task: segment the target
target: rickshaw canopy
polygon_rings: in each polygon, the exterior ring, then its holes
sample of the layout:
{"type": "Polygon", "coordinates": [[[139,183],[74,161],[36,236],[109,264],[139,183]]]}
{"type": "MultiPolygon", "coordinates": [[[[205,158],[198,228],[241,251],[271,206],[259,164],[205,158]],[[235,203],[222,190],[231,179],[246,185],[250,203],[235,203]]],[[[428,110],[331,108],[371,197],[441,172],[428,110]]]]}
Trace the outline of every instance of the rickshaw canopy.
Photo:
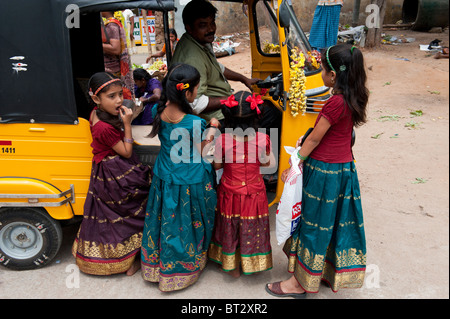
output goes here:
{"type": "MultiPolygon", "coordinates": [[[[168,12],[175,9],[174,0],[122,1],[110,0],[16,0],[3,2],[0,12],[0,123],[50,123],[73,124],[78,123],[78,115],[75,94],[72,58],[74,53],[85,51],[85,60],[89,58],[90,44],[101,49],[101,43],[97,44],[91,40],[87,40],[85,45],[80,45],[81,41],[77,42],[79,47],[75,48],[70,38],[77,26],[73,19],[80,17],[83,24],[83,17],[91,13],[138,8],[168,12]]],[[[93,16],[88,22],[95,19],[95,23],[88,25],[96,36],[94,40],[100,40],[99,17],[93,16]]]]}

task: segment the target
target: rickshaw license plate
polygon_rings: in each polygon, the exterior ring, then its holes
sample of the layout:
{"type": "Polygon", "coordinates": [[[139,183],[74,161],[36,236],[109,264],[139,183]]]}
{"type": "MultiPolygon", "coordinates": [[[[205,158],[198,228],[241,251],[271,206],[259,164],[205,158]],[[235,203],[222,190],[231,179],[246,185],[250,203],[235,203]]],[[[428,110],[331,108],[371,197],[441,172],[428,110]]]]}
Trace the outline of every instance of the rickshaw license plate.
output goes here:
{"type": "Polygon", "coordinates": [[[12,153],[11,154],[15,153],[15,148],[10,146],[12,145],[12,143],[11,141],[0,141],[1,150],[0,148],[1,153],[6,154],[12,153]]]}

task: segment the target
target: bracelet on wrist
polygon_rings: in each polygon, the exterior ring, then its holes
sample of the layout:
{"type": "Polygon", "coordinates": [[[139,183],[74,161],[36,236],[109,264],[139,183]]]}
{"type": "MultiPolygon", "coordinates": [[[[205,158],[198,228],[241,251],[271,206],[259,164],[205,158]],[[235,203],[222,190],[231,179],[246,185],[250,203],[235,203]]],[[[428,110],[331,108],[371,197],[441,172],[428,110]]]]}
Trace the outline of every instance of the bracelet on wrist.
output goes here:
{"type": "Polygon", "coordinates": [[[299,159],[301,159],[303,161],[307,160],[309,157],[307,156],[301,156],[298,150],[297,154],[299,159]]]}
{"type": "Polygon", "coordinates": [[[123,141],[127,143],[133,144],[134,143],[134,139],[132,138],[128,138],[124,137],[123,141]]]}

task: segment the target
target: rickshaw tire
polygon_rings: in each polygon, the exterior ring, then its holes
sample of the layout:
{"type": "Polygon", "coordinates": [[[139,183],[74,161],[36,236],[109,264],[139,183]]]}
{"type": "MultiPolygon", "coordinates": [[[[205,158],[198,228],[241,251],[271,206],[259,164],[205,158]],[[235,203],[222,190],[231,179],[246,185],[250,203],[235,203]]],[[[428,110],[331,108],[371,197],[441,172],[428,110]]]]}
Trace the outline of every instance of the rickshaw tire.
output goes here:
{"type": "Polygon", "coordinates": [[[51,217],[44,208],[38,207],[4,207],[0,209],[0,265],[13,270],[28,270],[40,268],[50,263],[52,259],[56,256],[61,246],[63,236],[61,226],[59,222],[51,217]],[[26,249],[21,248],[21,244],[25,244],[26,249]],[[31,247],[30,243],[34,244],[31,247]]]}

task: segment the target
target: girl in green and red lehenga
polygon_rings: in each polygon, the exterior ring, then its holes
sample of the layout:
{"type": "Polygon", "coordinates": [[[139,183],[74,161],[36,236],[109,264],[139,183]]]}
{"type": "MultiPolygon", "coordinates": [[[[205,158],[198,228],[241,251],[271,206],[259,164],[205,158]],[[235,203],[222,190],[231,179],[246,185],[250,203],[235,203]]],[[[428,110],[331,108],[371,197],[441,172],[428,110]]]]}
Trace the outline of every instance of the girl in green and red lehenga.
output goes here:
{"type": "Polygon", "coordinates": [[[198,279],[207,262],[207,253],[214,224],[214,214],[216,206],[216,192],[214,188],[214,172],[210,163],[201,158],[202,150],[211,144],[215,129],[206,127],[206,121],[193,114],[190,104],[195,99],[200,81],[200,75],[194,67],[186,64],[173,64],[162,82],[163,90],[160,103],[153,107],[153,127],[150,137],[157,135],[162,145],[153,169],[153,177],[146,209],[141,252],[141,265],[143,280],[157,283],[160,290],[166,292],[183,289],[195,283],[198,279]],[[202,141],[202,135],[207,136],[202,141]]]}
{"type": "MultiPolygon", "coordinates": [[[[325,281],[335,293],[342,288],[360,288],[364,283],[366,264],[366,245],[360,189],[352,151],[353,140],[352,135],[353,127],[366,123],[366,110],[369,94],[367,87],[363,56],[359,49],[347,44],[339,44],[323,51],[321,55],[322,77],[325,85],[332,88],[332,97],[326,102],[318,116],[313,130],[306,138],[298,153],[303,169],[302,217],[298,228],[286,242],[283,249],[288,257],[288,271],[294,274],[287,280],[266,285],[267,292],[278,297],[305,298],[307,293],[318,293],[321,281],[325,281]]],[[[301,136],[296,145],[299,146],[303,138],[301,136]]]]}
{"type": "Polygon", "coordinates": [[[209,251],[209,258],[220,264],[223,271],[227,272],[234,277],[240,277],[240,268],[245,275],[272,269],[272,253],[270,241],[269,212],[265,186],[260,170],[261,166],[275,165],[275,161],[271,148],[271,143],[268,135],[257,131],[257,121],[263,107],[261,97],[250,93],[241,91],[220,102],[226,105],[222,108],[225,118],[224,122],[225,133],[221,134],[216,141],[214,159],[214,168],[219,169],[223,167],[223,172],[217,192],[217,199],[218,203],[215,220],[215,227],[209,251]]]}

